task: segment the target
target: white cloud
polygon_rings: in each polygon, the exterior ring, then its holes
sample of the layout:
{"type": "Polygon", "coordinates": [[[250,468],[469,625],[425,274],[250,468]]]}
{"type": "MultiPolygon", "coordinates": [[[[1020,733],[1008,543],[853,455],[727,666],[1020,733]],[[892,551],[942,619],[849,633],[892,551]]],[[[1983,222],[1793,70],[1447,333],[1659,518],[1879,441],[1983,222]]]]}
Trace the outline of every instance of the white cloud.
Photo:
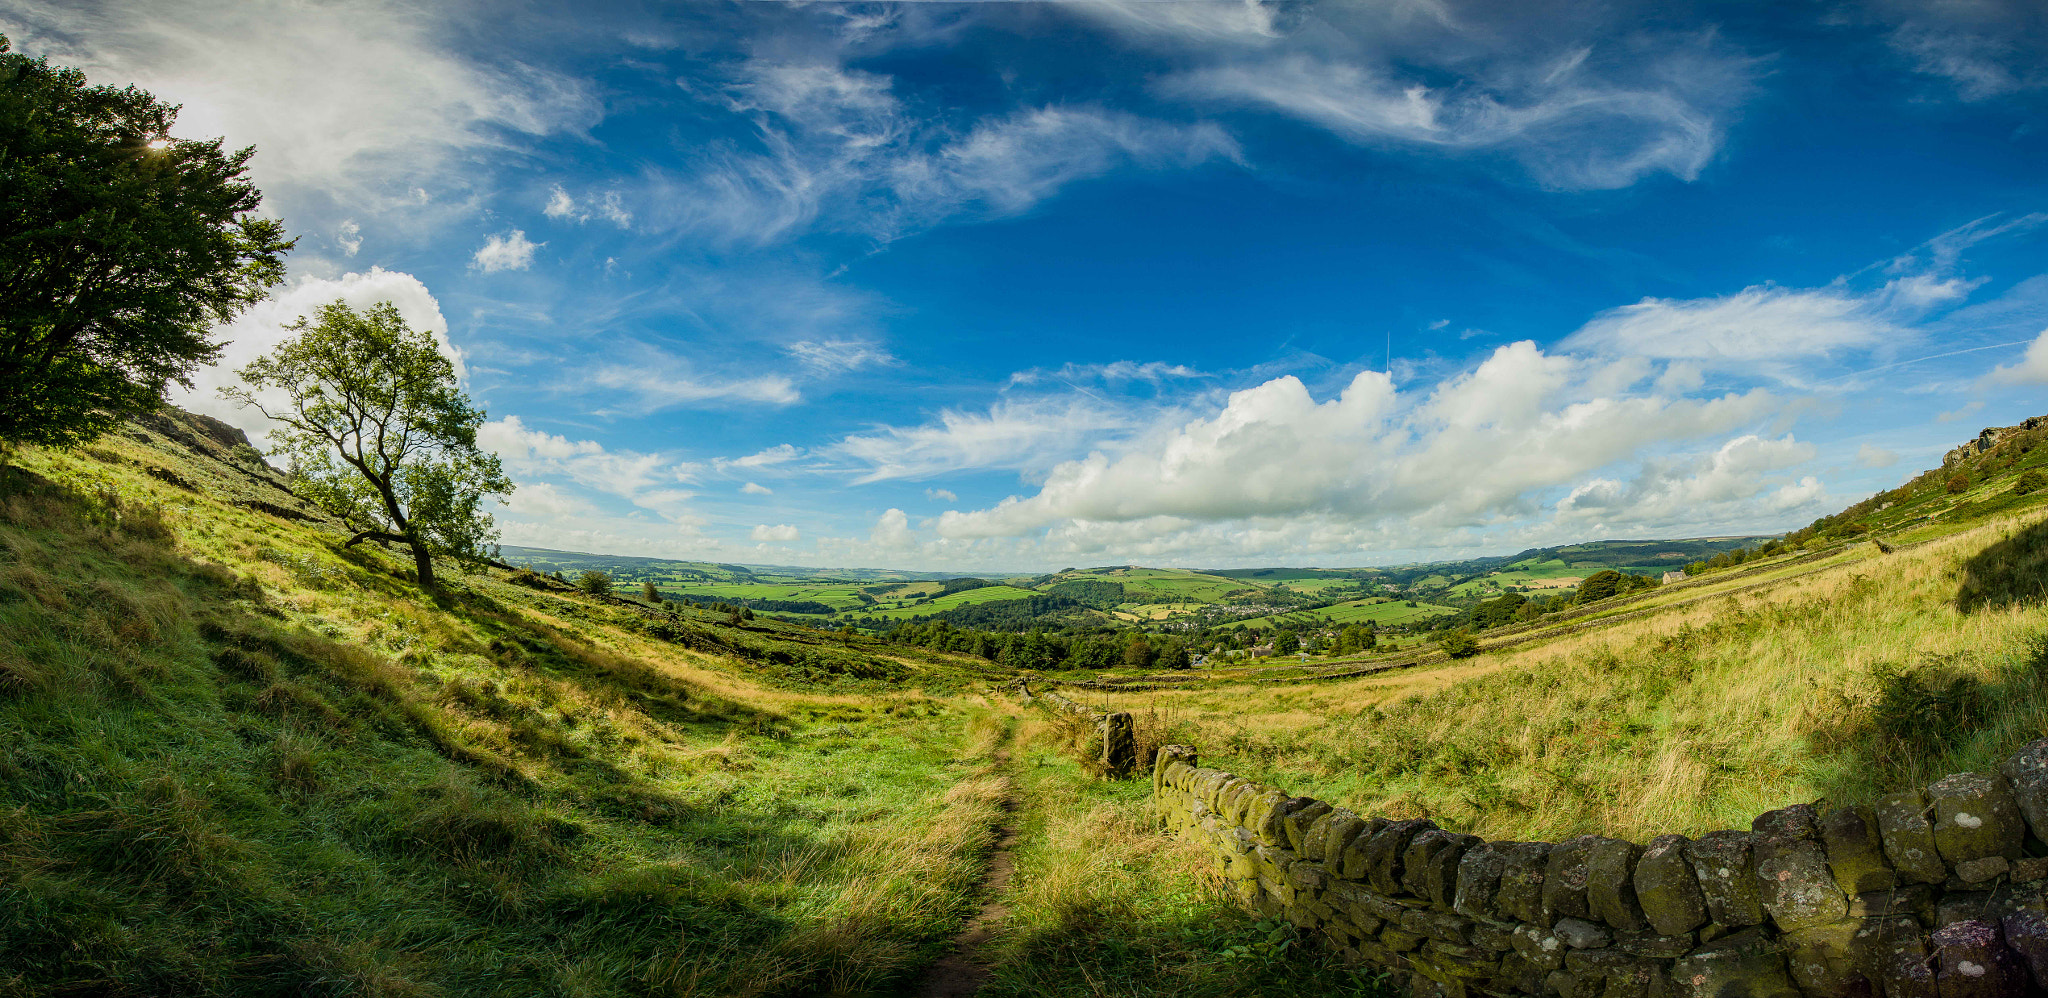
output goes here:
{"type": "Polygon", "coordinates": [[[482,7],[352,0],[322,3],[113,0],[101,3],[19,0],[0,15],[0,24],[18,49],[86,69],[96,83],[136,84],[182,107],[177,132],[193,136],[224,136],[231,147],[254,144],[253,177],[283,215],[304,225],[309,212],[384,216],[418,210],[426,189],[466,191],[484,185],[477,167],[483,153],[512,149],[530,138],[588,127],[602,116],[602,106],[588,81],[540,68],[509,51],[463,55],[450,36],[490,37],[480,22],[494,15],[482,7]]]}
{"type": "Polygon", "coordinates": [[[1543,185],[1571,189],[1622,188],[1655,171],[1693,180],[1718,149],[1732,108],[1750,91],[1751,61],[1719,49],[1710,37],[1666,39],[1657,51],[1637,53],[1624,81],[1615,81],[1598,70],[1593,47],[1579,42],[1550,51],[1514,52],[1505,39],[1478,31],[1446,36],[1437,22],[1428,35],[1392,52],[1331,57],[1298,51],[1231,60],[1165,78],[1161,87],[1168,94],[1262,106],[1304,120],[1357,143],[1446,151],[1499,150],[1516,157],[1543,185]],[[1451,82],[1435,83],[1413,67],[1417,59],[1454,77],[1451,82]]]}
{"type": "Polygon", "coordinates": [[[1899,460],[1896,452],[1867,443],[1859,446],[1855,459],[1858,467],[1876,469],[1891,467],[1899,460]]]}
{"type": "MultiPolygon", "coordinates": [[[[335,279],[300,277],[215,332],[224,349],[218,362],[194,372],[192,390],[173,386],[168,397],[173,405],[220,418],[247,431],[260,447],[272,423],[252,409],[243,409],[219,397],[220,388],[242,385],[235,372],[295,335],[284,328],[303,318],[311,318],[318,307],[339,300],[359,311],[388,300],[412,329],[432,331],[438,348],[454,363],[458,379],[467,380],[466,360],[447,338],[448,325],[433,294],[412,274],[372,267],[367,273],[351,273],[335,279]]],[[[269,407],[277,407],[286,401],[275,389],[256,394],[269,407]]]]}
{"type": "Polygon", "coordinates": [[[1984,407],[1984,403],[1980,401],[1972,401],[1955,410],[1941,412],[1936,415],[1936,422],[1945,423],[1968,419],[1984,407]]]}
{"type": "Polygon", "coordinates": [[[530,267],[535,251],[546,243],[534,243],[529,241],[522,230],[512,230],[506,233],[488,237],[484,245],[475,252],[471,267],[487,273],[509,270],[525,270],[530,267]]]}
{"type": "Polygon", "coordinates": [[[901,509],[891,508],[879,516],[870,533],[869,543],[879,548],[897,550],[908,549],[916,543],[914,535],[908,524],[908,517],[901,509]]]}
{"type": "Polygon", "coordinates": [[[336,229],[335,240],[346,256],[353,257],[360,251],[362,243],[361,230],[357,222],[351,219],[343,221],[336,229]]]}
{"type": "Polygon", "coordinates": [[[1997,385],[2048,384],[2048,329],[2044,329],[2028,347],[2019,364],[1997,366],[1985,379],[1987,383],[1997,385]]]}
{"type": "Polygon", "coordinates": [[[929,488],[924,491],[927,498],[940,502],[952,503],[958,501],[958,496],[952,490],[933,488],[929,488]]]}
{"type": "Polygon", "coordinates": [[[876,344],[856,340],[833,339],[824,341],[802,341],[791,344],[784,349],[801,364],[822,373],[834,374],[847,372],[870,366],[891,366],[901,362],[876,344]]]}
{"type": "Polygon", "coordinates": [[[984,414],[943,409],[936,423],[908,427],[886,426],[847,436],[827,450],[831,456],[862,469],[857,483],[906,478],[920,478],[957,470],[995,468],[1023,470],[1044,468],[1107,434],[1119,434],[1137,428],[1137,417],[1087,398],[1033,398],[998,401],[984,414]]]}
{"type": "Polygon", "coordinates": [[[1659,527],[1690,522],[1724,520],[1744,512],[1759,519],[1812,504],[1827,494],[1812,476],[1795,481],[1772,480],[1772,472],[1811,461],[1816,449],[1789,436],[1775,440],[1744,434],[1730,440],[1711,453],[1649,460],[1635,480],[1627,484],[1599,477],[1579,485],[1555,505],[1561,521],[1597,522],[1606,527],[1659,527]]]}
{"type": "Polygon", "coordinates": [[[1175,125],[1093,107],[1061,105],[1022,109],[960,128],[914,115],[894,93],[892,78],[823,62],[762,60],[746,63],[740,80],[726,91],[726,110],[753,118],[759,139],[753,147],[708,147],[686,173],[649,169],[646,196],[652,226],[702,231],[733,241],[768,243],[813,227],[861,233],[885,242],[957,218],[1019,214],[1075,181],[1130,164],[1148,168],[1184,168],[1217,158],[1235,159],[1238,147],[1221,129],[1209,124],[1175,125]]]}
{"type": "Polygon", "coordinates": [[[768,495],[773,494],[773,490],[765,486],[752,482],[746,482],[740,490],[743,494],[756,495],[768,495]]]}
{"type": "Polygon", "coordinates": [[[1892,48],[1911,61],[1917,71],[1948,80],[1965,100],[1982,100],[2048,86],[2048,70],[2040,55],[2048,45],[2048,23],[2037,0],[1954,0],[1932,4],[1921,0],[1873,0],[1869,6],[1874,15],[1893,26],[1887,39],[1892,48]]]}
{"type": "Polygon", "coordinates": [[[484,423],[478,434],[479,447],[497,453],[524,490],[528,479],[545,476],[566,479],[584,488],[622,498],[640,507],[672,517],[681,515],[693,493],[681,487],[694,482],[701,469],[698,465],[663,455],[610,449],[593,440],[575,440],[527,427],[517,414],[484,423]]]}
{"type": "Polygon", "coordinates": [[[542,210],[548,218],[584,223],[595,217],[604,219],[622,229],[630,228],[634,214],[625,208],[622,195],[616,190],[579,201],[570,195],[564,187],[558,184],[550,188],[550,198],[542,210]]]}
{"type": "Polygon", "coordinates": [[[1744,364],[1827,355],[1850,348],[1870,348],[1895,331],[1868,299],[1839,288],[1789,289],[1766,285],[1750,287],[1732,295],[1689,300],[1651,298],[1601,313],[1564,341],[1567,349],[1591,349],[1610,355],[1689,360],[1712,364],[1744,364]]]}
{"type": "Polygon", "coordinates": [[[750,535],[753,540],[761,542],[786,543],[797,541],[801,534],[795,525],[785,524],[772,526],[763,524],[755,526],[750,535]]]}
{"type": "Polygon", "coordinates": [[[576,371],[574,377],[556,386],[562,390],[583,393],[594,387],[625,393],[619,404],[608,404],[599,411],[645,414],[688,405],[737,402],[785,405],[798,401],[801,395],[790,378],[777,374],[723,378],[698,374],[688,360],[647,344],[621,343],[609,352],[625,355],[625,359],[604,362],[576,371]]]}
{"type": "Polygon", "coordinates": [[[1648,373],[1642,364],[1611,364],[1545,354],[1530,342],[1503,345],[1475,369],[1446,381],[1420,401],[1399,397],[1385,373],[1362,371],[1336,398],[1319,402],[1291,375],[1231,394],[1219,411],[1125,441],[1114,455],[1101,451],[1054,466],[1035,496],[1009,498],[986,510],[944,513],[936,523],[940,536],[955,539],[1014,537],[1061,523],[1210,523],[1245,519],[1330,516],[1374,522],[1400,518],[1413,527],[1454,528],[1487,524],[1531,513],[1536,492],[1570,486],[1590,473],[1674,442],[1716,435],[1757,421],[1776,409],[1779,401],[1764,391],[1697,400],[1622,391],[1648,373]]]}
{"type": "Polygon", "coordinates": [[[802,456],[803,451],[793,445],[785,443],[766,448],[758,452],[735,459],[721,459],[716,462],[721,469],[731,467],[754,469],[772,467],[788,463],[802,456]]]}
{"type": "Polygon", "coordinates": [[[1056,370],[1034,369],[1013,373],[1008,382],[1009,386],[1037,384],[1046,381],[1067,383],[1084,382],[1125,383],[1142,381],[1157,385],[1172,380],[1199,379],[1213,377],[1207,373],[1182,365],[1156,361],[1138,362],[1125,360],[1099,364],[1066,363],[1056,370]]]}

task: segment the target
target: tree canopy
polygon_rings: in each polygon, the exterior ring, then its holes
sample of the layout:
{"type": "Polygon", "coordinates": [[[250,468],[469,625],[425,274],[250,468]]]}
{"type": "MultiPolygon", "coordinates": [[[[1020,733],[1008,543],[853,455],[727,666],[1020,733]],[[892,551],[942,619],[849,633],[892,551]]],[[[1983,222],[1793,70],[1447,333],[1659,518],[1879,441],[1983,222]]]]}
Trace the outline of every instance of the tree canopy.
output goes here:
{"type": "Polygon", "coordinates": [[[358,531],[349,543],[371,540],[405,543],[413,550],[420,584],[434,586],[432,554],[443,553],[466,559],[479,558],[498,535],[492,517],[482,509],[485,497],[513,491],[497,456],[476,448],[476,433],[486,417],[457,386],[453,366],[428,332],[412,330],[391,303],[380,303],[359,314],[338,300],[317,310],[315,322],[302,319],[287,328],[298,335],[237,372],[254,389],[277,389],[287,400],[282,407],[267,405],[246,388],[225,389],[222,394],[284,425],[271,436],[281,441],[297,490],[358,531]]]}
{"type": "Polygon", "coordinates": [[[284,275],[283,254],[292,246],[278,220],[255,217],[262,195],[244,176],[253,148],[226,151],[219,140],[177,140],[170,136],[178,110],[135,87],[89,86],[83,72],[14,54],[0,35],[0,442],[67,446],[92,439],[124,418],[158,408],[170,383],[188,384],[191,371],[219,355],[209,331],[261,299],[284,275]]]}

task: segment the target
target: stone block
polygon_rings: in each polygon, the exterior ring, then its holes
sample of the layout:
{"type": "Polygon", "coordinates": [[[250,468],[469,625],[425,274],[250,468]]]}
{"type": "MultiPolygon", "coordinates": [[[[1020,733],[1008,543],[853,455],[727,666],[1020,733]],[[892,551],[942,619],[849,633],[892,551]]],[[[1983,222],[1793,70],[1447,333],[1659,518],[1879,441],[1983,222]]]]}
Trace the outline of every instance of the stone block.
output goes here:
{"type": "Polygon", "coordinates": [[[1880,917],[1902,915],[1932,920],[1934,912],[1934,887],[1924,884],[1911,884],[1893,890],[1866,892],[1850,898],[1849,914],[1853,917],[1880,917]]]}
{"type": "Polygon", "coordinates": [[[1669,980],[1663,966],[1654,962],[1639,960],[1629,965],[1610,970],[1607,975],[1603,998],[1660,998],[1670,989],[1669,980]]]}
{"type": "Polygon", "coordinates": [[[1918,998],[1931,998],[1935,990],[1934,976],[1928,966],[1924,935],[1918,922],[1908,917],[1862,918],[1852,934],[1851,959],[1856,970],[1874,983],[1886,996],[1909,995],[1918,998]]]}
{"type": "Polygon", "coordinates": [[[2011,863],[2003,856],[1994,855],[1954,863],[1954,876],[1964,883],[1972,885],[1987,884],[2009,873],[2011,863]]]}
{"type": "Polygon", "coordinates": [[[1343,879],[1363,882],[1368,880],[1369,861],[1368,848],[1375,836],[1369,824],[1361,824],[1359,828],[1341,848],[1336,848],[1334,835],[1325,846],[1325,865],[1343,879]]]}
{"type": "Polygon", "coordinates": [[[1337,809],[1330,815],[1322,845],[1321,860],[1333,873],[1338,872],[1338,863],[1343,853],[1367,828],[1367,822],[1346,809],[1337,809]]]}
{"type": "Polygon", "coordinates": [[[1847,898],[1836,884],[1820,842],[1810,839],[1767,837],[1756,840],[1753,847],[1757,881],[1761,902],[1775,924],[1787,932],[1841,920],[1847,915],[1847,898]]]}
{"type": "Polygon", "coordinates": [[[1789,973],[1795,984],[1810,998],[1849,998],[1870,992],[1869,980],[1857,967],[1854,955],[1856,930],[1863,924],[1859,919],[1843,919],[1834,922],[1810,926],[1788,934],[1784,938],[1789,973]]]}
{"type": "Polygon", "coordinates": [[[1516,953],[1536,967],[1547,972],[1562,969],[1565,944],[1552,931],[1531,925],[1519,925],[1513,932],[1512,944],[1516,953]]]}
{"type": "Polygon", "coordinates": [[[1799,840],[1813,840],[1818,838],[1818,812],[1811,804],[1797,804],[1767,812],[1752,820],[1752,835],[1762,838],[1777,838],[1799,840]]]}
{"type": "Polygon", "coordinates": [[[1564,998],[1600,998],[1599,984],[1604,983],[1598,976],[1589,981],[1563,970],[1553,970],[1544,977],[1544,993],[1564,998]]]}
{"type": "Polygon", "coordinates": [[[1895,876],[1885,856],[1875,811],[1868,806],[1843,807],[1830,813],[1820,823],[1819,832],[1830,868],[1838,885],[1846,895],[1889,890],[1897,885],[1895,876]]]}
{"type": "Polygon", "coordinates": [[[1789,976],[1784,957],[1777,943],[1755,928],[1735,933],[1699,948],[1674,963],[1672,970],[1673,993],[1684,998],[1796,998],[1800,995],[1789,976]]]}
{"type": "Polygon", "coordinates": [[[1288,866],[1286,873],[1287,882],[1299,891],[1319,896],[1329,885],[1333,879],[1321,864],[1304,861],[1297,861],[1288,866]]]}
{"type": "Polygon", "coordinates": [[[1936,844],[1932,824],[1927,817],[1931,808],[1920,791],[1906,791],[1881,798],[1875,808],[1884,852],[1901,880],[1939,885],[1948,877],[1936,844]]]}
{"type": "Polygon", "coordinates": [[[1935,814],[1934,834],[1938,851],[1948,865],[1998,855],[2008,860],[2021,858],[2026,827],[2004,778],[1994,773],[1965,773],[1948,776],[1928,787],[1926,794],[1935,814]]]}
{"type": "Polygon", "coordinates": [[[1405,953],[1418,947],[1426,937],[1421,934],[1390,926],[1382,929],[1378,937],[1380,942],[1394,952],[1405,953]]]}
{"type": "Polygon", "coordinates": [[[1565,970],[1575,974],[1588,974],[1604,977],[1612,972],[1635,964],[1637,959],[1616,949],[1573,949],[1565,951],[1565,970]]]}
{"type": "Polygon", "coordinates": [[[1702,893],[1709,918],[1716,923],[1737,928],[1760,924],[1763,920],[1761,900],[1753,870],[1752,855],[1752,836],[1745,832],[1716,830],[1686,844],[1684,850],[1702,893]]]}
{"type": "Polygon", "coordinates": [[[1588,862],[1593,847],[1600,841],[1599,837],[1587,835],[1573,838],[1557,844],[1550,852],[1542,898],[1546,920],[1568,917],[1586,919],[1592,917],[1587,897],[1588,862]]]}
{"type": "Polygon", "coordinates": [[[2048,738],[2031,742],[2001,764],[1998,771],[2007,781],[2016,806],[2037,840],[2048,841],[2048,738]]]}
{"type": "Polygon", "coordinates": [[[1603,838],[1597,841],[1589,854],[1587,865],[1587,898],[1592,917],[1618,930],[1636,932],[1644,930],[1648,925],[1638,900],[1634,883],[1635,866],[1643,850],[1634,844],[1620,839],[1603,838]]]}
{"type": "Polygon", "coordinates": [[[1956,922],[1928,936],[1928,945],[1937,962],[1936,979],[1941,998],[1987,998],[2020,994],[2027,988],[2030,978],[2020,958],[2006,947],[1998,923],[1979,920],[1956,922]]]}
{"type": "Polygon", "coordinates": [[[1458,864],[1466,851],[1482,841],[1479,837],[1440,829],[1429,829],[1415,836],[1403,852],[1401,882],[1407,893],[1428,900],[1446,910],[1450,909],[1455,901],[1458,864]]]}
{"type": "Polygon", "coordinates": [[[1402,894],[1401,861],[1405,850],[1414,837],[1437,826],[1428,819],[1413,819],[1389,823],[1367,840],[1363,849],[1364,879],[1378,892],[1389,895],[1402,894]]]}
{"type": "Polygon", "coordinates": [[[1302,842],[1294,849],[1303,859],[1321,863],[1324,859],[1323,845],[1327,838],[1330,826],[1340,812],[1334,809],[1310,820],[1304,832],[1302,842]]]}
{"type": "Polygon", "coordinates": [[[1494,843],[1503,851],[1504,862],[1495,899],[1496,910],[1510,920],[1548,925],[1550,921],[1543,906],[1543,890],[1551,847],[1548,843],[1532,842],[1494,843]]]}
{"type": "Polygon", "coordinates": [[[1290,810],[1283,824],[1288,848],[1298,854],[1302,853],[1308,831],[1316,821],[1333,812],[1331,805],[1309,798],[1295,798],[1296,803],[1290,810]]]}
{"type": "Polygon", "coordinates": [[[2005,916],[2000,922],[2002,932],[2006,946],[2015,953],[2026,966],[2037,990],[2048,991],[2048,915],[2036,910],[2019,910],[2005,916]]]}
{"type": "Polygon", "coordinates": [[[1662,935],[1673,936],[1691,931],[1708,921],[1704,897],[1690,863],[1685,857],[1684,848],[1689,841],[1685,836],[1672,834],[1654,838],[1635,863],[1634,882],[1637,899],[1650,926],[1662,935]]]}
{"type": "Polygon", "coordinates": [[[1468,941],[1471,924],[1469,920],[1453,914],[1426,909],[1416,909],[1405,912],[1398,922],[1402,929],[1420,934],[1446,943],[1463,944],[1468,941]]]}
{"type": "Polygon", "coordinates": [[[1508,923],[1499,923],[1487,921],[1474,921],[1470,933],[1470,939],[1473,944],[1492,951],[1505,951],[1513,948],[1513,925],[1508,923]]]}
{"type": "Polygon", "coordinates": [[[1459,860],[1455,898],[1452,907],[1455,912],[1473,918],[1495,918],[1500,913],[1494,902],[1500,886],[1500,879],[1506,864],[1506,853],[1502,843],[1482,842],[1466,850],[1459,860]]]}
{"type": "Polygon", "coordinates": [[[1611,929],[1585,919],[1569,916],[1558,919],[1551,931],[1567,946],[1574,949],[1604,949],[1613,943],[1614,937],[1611,929]]]}
{"type": "Polygon", "coordinates": [[[2019,883],[2041,880],[2048,877],[2048,857],[2028,857],[2012,861],[2009,876],[2012,881],[2019,883]]]}
{"type": "Polygon", "coordinates": [[[1673,935],[1664,935],[1651,931],[1634,932],[1616,931],[1614,947],[1635,956],[1650,959],[1673,959],[1683,956],[1698,946],[1698,941],[1692,932],[1673,935]]]}

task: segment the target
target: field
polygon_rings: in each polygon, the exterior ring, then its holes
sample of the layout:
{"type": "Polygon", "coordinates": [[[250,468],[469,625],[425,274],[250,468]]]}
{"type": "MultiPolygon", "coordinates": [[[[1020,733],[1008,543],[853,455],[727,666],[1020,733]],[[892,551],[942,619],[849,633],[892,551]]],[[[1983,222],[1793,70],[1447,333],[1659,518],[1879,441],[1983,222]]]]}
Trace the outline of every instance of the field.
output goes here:
{"type": "Polygon", "coordinates": [[[877,608],[868,612],[885,617],[906,618],[917,615],[935,613],[964,606],[1028,598],[1037,594],[1030,590],[1006,586],[991,586],[953,593],[924,602],[905,604],[889,609],[877,608]]]}
{"type": "Polygon", "coordinates": [[[1119,583],[1124,586],[1132,605],[1167,603],[1220,603],[1228,601],[1232,593],[1257,587],[1237,580],[1204,573],[1181,570],[1124,567],[1059,573],[1052,582],[1097,580],[1119,583]]]}
{"type": "Polygon", "coordinates": [[[1306,626],[1326,620],[1340,626],[1371,621],[1381,625],[1401,624],[1456,613],[1455,608],[1423,603],[1411,608],[1403,601],[1376,598],[1367,600],[1354,601],[1318,609],[1251,618],[1228,626],[1233,628],[1254,627],[1268,629],[1278,626],[1306,626]]]}
{"type": "Polygon", "coordinates": [[[355,547],[257,465],[179,447],[190,425],[68,453],[27,449],[0,473],[0,934],[0,994],[723,995],[892,994],[909,990],[974,909],[1000,821],[1024,829],[1010,920],[990,949],[997,995],[1115,980],[1160,995],[1225,995],[1246,980],[1322,990],[1358,982],[1314,953],[1279,952],[1249,968],[1229,954],[1270,934],[1201,879],[1191,857],[1148,833],[1139,781],[1105,785],[1073,762],[1072,738],[1010,702],[986,698],[987,665],[764,620],[736,628],[710,612],[591,598],[544,577],[446,566],[445,590],[429,597],[407,581],[408,560],[369,546],[355,547]]]}

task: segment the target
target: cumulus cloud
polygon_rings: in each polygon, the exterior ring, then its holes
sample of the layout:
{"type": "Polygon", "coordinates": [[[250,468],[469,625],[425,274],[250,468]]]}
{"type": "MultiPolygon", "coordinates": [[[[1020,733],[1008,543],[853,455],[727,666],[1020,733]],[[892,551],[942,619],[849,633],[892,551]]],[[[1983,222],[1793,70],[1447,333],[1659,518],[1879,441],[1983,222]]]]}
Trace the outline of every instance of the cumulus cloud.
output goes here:
{"type": "MultiPolygon", "coordinates": [[[[173,386],[168,399],[176,406],[220,418],[247,431],[259,444],[273,424],[253,409],[243,409],[219,397],[221,388],[242,385],[235,372],[294,336],[285,327],[312,316],[318,307],[339,300],[359,311],[390,301],[411,328],[433,332],[437,346],[454,364],[458,379],[467,380],[466,360],[447,338],[447,323],[433,294],[412,274],[372,267],[367,273],[351,273],[335,279],[300,277],[215,332],[224,349],[217,363],[194,372],[192,389],[173,386]]],[[[275,411],[287,400],[278,390],[258,391],[257,398],[275,411]]]]}
{"type": "Polygon", "coordinates": [[[876,547],[887,550],[900,550],[912,548],[916,542],[915,536],[909,525],[907,515],[901,509],[891,508],[880,515],[870,532],[869,542],[876,547]]]}
{"type": "Polygon", "coordinates": [[[2048,329],[2044,329],[2027,348],[2021,360],[2017,364],[1997,366],[1985,379],[1988,384],[2007,386],[2033,384],[2048,384],[2048,329]]]}
{"type": "Polygon", "coordinates": [[[1725,518],[1729,505],[1740,504],[1751,514],[1766,516],[1811,505],[1826,493],[1813,476],[1775,483],[1768,481],[1772,472],[1811,461],[1816,449],[1789,436],[1774,440],[1747,433],[1732,439],[1710,453],[1647,460],[1639,476],[1627,483],[1599,477],[1580,484],[1555,504],[1560,519],[1612,526],[1653,526],[1725,518]]]}
{"type": "Polygon", "coordinates": [[[1565,341],[1566,348],[1594,350],[1609,354],[1739,364],[1820,356],[1851,348],[1867,348],[1881,342],[1892,329],[1865,297],[1839,288],[1803,289],[1757,286],[1726,296],[1687,300],[1650,298],[1601,313],[1565,341]]]}
{"type": "Polygon", "coordinates": [[[1630,390],[1649,373],[1643,365],[1549,355],[1527,341],[1501,347],[1474,369],[1447,380],[1421,399],[1402,397],[1384,372],[1362,371],[1334,398],[1318,401],[1291,375],[1231,394],[1218,411],[1126,441],[1114,454],[1101,450],[1054,466],[1034,496],[1009,498],[985,510],[945,512],[935,523],[939,536],[952,539],[1016,537],[1061,523],[1149,524],[1159,529],[1260,518],[1323,517],[1369,522],[1399,519],[1411,525],[1446,529],[1482,525],[1532,513],[1536,493],[1565,487],[1598,470],[1678,441],[1714,436],[1760,420],[1778,408],[1778,400],[1763,389],[1700,400],[1630,390]]]}
{"type": "Polygon", "coordinates": [[[740,490],[743,494],[756,495],[768,495],[773,494],[773,490],[765,486],[752,482],[746,482],[740,490]]]}
{"type": "Polygon", "coordinates": [[[1873,469],[1889,468],[1897,463],[1898,455],[1892,451],[1866,442],[1858,447],[1855,460],[1858,467],[1873,469]]]}
{"type": "Polygon", "coordinates": [[[678,514],[693,494],[682,487],[695,481],[702,467],[663,455],[608,448],[594,440],[576,440],[528,427],[516,414],[484,423],[478,432],[478,445],[497,454],[525,490],[525,480],[537,477],[563,478],[592,491],[617,496],[643,508],[667,515],[678,514]]]}
{"type": "Polygon", "coordinates": [[[958,495],[948,489],[929,488],[924,491],[926,496],[933,501],[950,503],[958,501],[958,495]]]}
{"type": "Polygon", "coordinates": [[[798,528],[791,524],[772,525],[755,525],[750,535],[752,539],[759,542],[786,543],[798,541],[800,535],[798,528]]]}
{"type": "Polygon", "coordinates": [[[489,236],[482,247],[477,250],[472,259],[471,268],[487,273],[509,270],[525,270],[530,267],[535,251],[546,243],[531,243],[522,230],[512,230],[504,234],[489,236]]]}

